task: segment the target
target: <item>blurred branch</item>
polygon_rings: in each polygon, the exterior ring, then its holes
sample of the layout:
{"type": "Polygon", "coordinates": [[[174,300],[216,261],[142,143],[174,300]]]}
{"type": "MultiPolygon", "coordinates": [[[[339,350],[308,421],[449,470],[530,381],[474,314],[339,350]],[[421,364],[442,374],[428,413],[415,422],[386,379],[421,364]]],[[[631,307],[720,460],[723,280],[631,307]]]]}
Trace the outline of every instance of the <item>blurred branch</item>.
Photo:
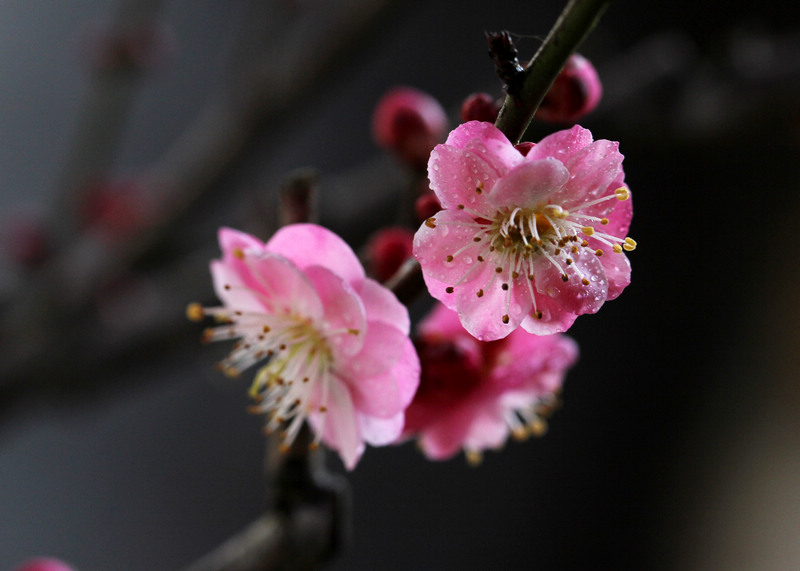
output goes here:
{"type": "MultiPolygon", "coordinates": [[[[114,159],[114,152],[124,130],[127,117],[141,75],[136,67],[126,66],[111,70],[95,66],[91,83],[85,103],[77,119],[77,130],[55,192],[55,201],[49,221],[52,241],[59,250],[77,235],[87,188],[92,178],[106,171],[114,159]]],[[[108,38],[119,38],[129,31],[153,24],[163,1],[159,0],[122,0],[117,7],[116,13],[107,32],[108,38]]],[[[102,44],[91,48],[98,50],[103,49],[102,44]]]]}
{"type": "Polygon", "coordinates": [[[0,332],[0,394],[28,392],[56,379],[48,378],[55,374],[61,377],[70,374],[76,348],[89,342],[69,333],[85,318],[98,291],[126,272],[146,253],[160,247],[168,237],[173,224],[185,217],[199,198],[220,188],[223,180],[239,163],[260,134],[273,122],[287,117],[288,113],[319,92],[315,87],[321,80],[331,74],[373,29],[378,19],[387,15],[394,4],[392,0],[343,0],[338,2],[316,2],[313,7],[288,14],[282,28],[276,32],[273,20],[261,21],[271,33],[265,46],[258,26],[248,26],[249,36],[240,40],[245,44],[261,46],[261,52],[243,60],[246,65],[230,83],[229,89],[216,97],[162,158],[148,170],[142,184],[160,201],[147,226],[128,240],[113,242],[97,235],[83,234],[63,246],[56,258],[31,277],[7,303],[0,332]]]}
{"type": "Polygon", "coordinates": [[[267,459],[267,474],[271,483],[271,510],[197,562],[188,567],[185,571],[299,571],[317,569],[336,554],[341,547],[346,530],[347,494],[346,483],[326,472],[324,465],[324,452],[321,448],[310,453],[309,448],[313,440],[310,430],[304,426],[288,452],[279,452],[277,442],[270,442],[267,459]]]}

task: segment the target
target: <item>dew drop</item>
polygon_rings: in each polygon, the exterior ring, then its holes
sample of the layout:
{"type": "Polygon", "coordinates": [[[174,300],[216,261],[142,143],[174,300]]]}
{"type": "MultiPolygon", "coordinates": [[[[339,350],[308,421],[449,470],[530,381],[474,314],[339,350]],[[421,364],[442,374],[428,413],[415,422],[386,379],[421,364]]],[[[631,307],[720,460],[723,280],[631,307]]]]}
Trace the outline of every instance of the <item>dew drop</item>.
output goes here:
{"type": "Polygon", "coordinates": [[[464,256],[463,258],[463,262],[466,264],[472,264],[473,262],[473,260],[471,256],[464,256]]]}
{"type": "Polygon", "coordinates": [[[443,236],[447,236],[449,232],[449,229],[447,225],[441,225],[440,228],[440,235],[443,236]]]}

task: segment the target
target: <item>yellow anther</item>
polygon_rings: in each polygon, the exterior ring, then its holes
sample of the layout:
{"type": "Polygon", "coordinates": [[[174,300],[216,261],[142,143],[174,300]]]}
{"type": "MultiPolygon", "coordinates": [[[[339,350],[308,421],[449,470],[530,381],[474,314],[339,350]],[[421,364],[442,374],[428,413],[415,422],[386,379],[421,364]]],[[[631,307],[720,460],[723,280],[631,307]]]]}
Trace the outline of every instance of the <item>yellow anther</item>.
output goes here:
{"type": "Polygon", "coordinates": [[[483,455],[480,451],[467,449],[465,452],[465,457],[468,464],[473,467],[480,465],[483,459],[483,455]]]}
{"type": "Polygon", "coordinates": [[[544,419],[538,418],[531,422],[528,426],[531,435],[536,437],[540,437],[544,435],[548,429],[548,424],[544,419]]]}
{"type": "Polygon", "coordinates": [[[637,242],[631,238],[627,236],[624,240],[625,244],[623,247],[626,245],[630,247],[630,249],[626,248],[625,249],[629,251],[630,251],[636,248],[637,244],[637,242]]]}
{"type": "Polygon", "coordinates": [[[615,194],[618,200],[623,201],[628,200],[630,196],[630,192],[627,188],[623,187],[621,187],[615,190],[615,194]]]}
{"type": "Polygon", "coordinates": [[[603,251],[602,249],[597,249],[595,252],[596,255],[598,256],[602,256],[604,252],[603,251]]]}
{"type": "Polygon", "coordinates": [[[232,252],[235,258],[242,260],[245,258],[245,254],[241,248],[234,248],[232,252]]]}
{"type": "Polygon", "coordinates": [[[511,434],[514,439],[518,441],[525,441],[528,437],[528,432],[525,427],[521,426],[517,426],[511,430],[511,434]]]}
{"type": "Polygon", "coordinates": [[[360,331],[359,329],[349,328],[348,331],[349,334],[354,335],[359,335],[360,331]]]}
{"type": "Polygon", "coordinates": [[[594,231],[594,228],[589,226],[585,227],[584,226],[581,230],[585,235],[589,236],[593,235],[594,231]]]}
{"type": "Polygon", "coordinates": [[[618,244],[614,244],[613,247],[613,251],[616,253],[621,253],[623,248],[618,244]]]}
{"type": "Polygon", "coordinates": [[[584,278],[583,277],[581,281],[584,286],[586,286],[590,285],[590,281],[588,279],[584,278]]]}
{"type": "Polygon", "coordinates": [[[608,218],[604,218],[600,220],[600,223],[603,225],[605,225],[609,224],[609,220],[608,218]]]}
{"type": "Polygon", "coordinates": [[[186,315],[189,320],[196,322],[198,322],[202,320],[204,316],[204,310],[201,304],[197,303],[189,303],[186,309],[186,315]]]}
{"type": "Polygon", "coordinates": [[[436,221],[434,217],[430,217],[425,221],[425,225],[430,228],[435,228],[436,226],[436,221]]]}
{"type": "Polygon", "coordinates": [[[230,378],[238,378],[240,374],[240,371],[234,367],[230,366],[225,366],[222,371],[224,375],[228,376],[230,378]]]}

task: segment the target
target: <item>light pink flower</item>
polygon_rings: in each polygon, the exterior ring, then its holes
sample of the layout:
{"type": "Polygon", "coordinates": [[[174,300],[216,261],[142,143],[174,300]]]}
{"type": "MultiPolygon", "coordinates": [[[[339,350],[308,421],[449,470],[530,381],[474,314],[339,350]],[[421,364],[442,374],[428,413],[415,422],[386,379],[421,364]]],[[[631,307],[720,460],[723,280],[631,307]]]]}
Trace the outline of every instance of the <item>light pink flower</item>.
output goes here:
{"type": "Polygon", "coordinates": [[[503,338],[519,326],[537,335],[567,331],[578,315],[597,312],[605,301],[616,298],[630,281],[630,265],[623,251],[633,250],[636,243],[626,235],[633,213],[617,143],[604,140],[593,141],[591,132],[578,126],[547,136],[523,156],[496,127],[489,123],[466,122],[451,132],[446,142],[433,150],[428,169],[431,185],[444,210],[425,221],[415,235],[414,255],[419,261],[431,295],[459,313],[463,326],[481,341],[503,338]]]}
{"type": "Polygon", "coordinates": [[[230,355],[219,364],[230,376],[263,361],[250,391],[259,404],[254,409],[268,414],[267,430],[282,430],[284,446],[289,447],[306,418],[319,439],[338,451],[347,469],[354,468],[366,444],[385,445],[397,439],[403,427],[404,413],[419,383],[419,362],[409,336],[409,317],[406,309],[389,290],[365,276],[363,268],[348,245],[330,231],[312,224],[297,224],[282,228],[265,244],[250,235],[224,228],[218,234],[224,257],[211,263],[214,286],[223,307],[205,309],[193,304],[189,309],[190,318],[212,315],[225,323],[206,331],[207,340],[239,339],[230,355]]]}
{"type": "Polygon", "coordinates": [[[420,323],[417,345],[423,367],[420,387],[406,414],[405,436],[417,435],[423,452],[431,459],[446,459],[464,448],[468,459],[478,460],[482,450],[501,447],[511,433],[518,438],[542,434],[546,428],[545,418],[555,402],[567,369],[577,360],[578,349],[574,341],[565,335],[535,336],[518,329],[502,340],[487,342],[478,341],[462,328],[456,313],[439,304],[430,315],[420,323]]]}

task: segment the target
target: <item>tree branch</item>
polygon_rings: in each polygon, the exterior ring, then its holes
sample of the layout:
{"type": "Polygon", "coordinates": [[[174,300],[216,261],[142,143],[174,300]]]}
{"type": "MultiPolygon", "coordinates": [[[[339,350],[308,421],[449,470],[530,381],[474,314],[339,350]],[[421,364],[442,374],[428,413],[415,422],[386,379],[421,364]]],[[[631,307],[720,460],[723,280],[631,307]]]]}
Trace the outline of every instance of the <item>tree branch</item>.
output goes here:
{"type": "Polygon", "coordinates": [[[583,41],[596,25],[599,19],[612,0],[570,0],[538,51],[530,61],[518,80],[521,85],[517,88],[509,90],[495,125],[515,144],[519,143],[536,110],[569,57],[583,41]]]}

